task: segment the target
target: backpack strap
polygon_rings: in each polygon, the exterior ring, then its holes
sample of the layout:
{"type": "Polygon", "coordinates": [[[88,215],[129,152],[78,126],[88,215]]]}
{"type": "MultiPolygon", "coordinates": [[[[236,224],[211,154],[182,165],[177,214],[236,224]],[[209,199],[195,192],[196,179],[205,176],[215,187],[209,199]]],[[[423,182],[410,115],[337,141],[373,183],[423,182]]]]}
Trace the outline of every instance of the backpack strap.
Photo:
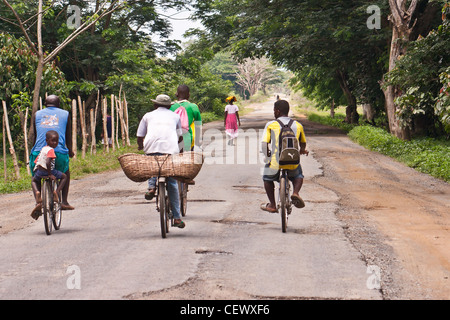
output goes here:
{"type": "MultiPolygon", "coordinates": [[[[282,129],[284,126],[286,126],[286,125],[282,123],[279,119],[276,119],[276,120],[280,125],[282,129]]],[[[287,125],[289,127],[291,127],[294,121],[295,120],[291,119],[290,120],[287,125]]]]}

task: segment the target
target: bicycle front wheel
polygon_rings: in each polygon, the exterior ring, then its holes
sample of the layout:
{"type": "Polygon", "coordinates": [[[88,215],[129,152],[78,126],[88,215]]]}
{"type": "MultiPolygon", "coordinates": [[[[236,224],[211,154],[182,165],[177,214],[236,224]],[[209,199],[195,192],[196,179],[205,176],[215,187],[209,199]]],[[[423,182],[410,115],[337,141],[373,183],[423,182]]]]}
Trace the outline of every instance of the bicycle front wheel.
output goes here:
{"type": "Polygon", "coordinates": [[[159,206],[160,214],[161,234],[162,238],[166,238],[167,229],[167,225],[168,221],[167,222],[168,211],[167,213],[168,208],[166,205],[165,187],[165,183],[159,181],[158,188],[159,206]]]}
{"type": "Polygon", "coordinates": [[[51,181],[46,179],[43,183],[42,186],[42,210],[45,230],[47,235],[50,235],[52,231],[53,217],[53,198],[52,185],[51,181]]]}
{"type": "Polygon", "coordinates": [[[179,186],[180,204],[180,208],[181,214],[183,217],[186,216],[187,210],[187,198],[188,184],[178,181],[179,186]]]}
{"type": "MultiPolygon", "coordinates": [[[[55,230],[59,230],[60,228],[62,217],[61,199],[62,195],[60,191],[58,194],[58,196],[59,200],[55,199],[54,198],[53,207],[53,225],[55,229],[55,230]]],[[[56,190],[59,185],[59,182],[54,182],[54,185],[53,185],[56,190]]]]}
{"type": "Polygon", "coordinates": [[[279,193],[281,212],[282,231],[284,234],[287,230],[287,211],[286,192],[287,194],[286,185],[287,181],[285,177],[283,175],[280,180],[280,188],[279,193]]]}

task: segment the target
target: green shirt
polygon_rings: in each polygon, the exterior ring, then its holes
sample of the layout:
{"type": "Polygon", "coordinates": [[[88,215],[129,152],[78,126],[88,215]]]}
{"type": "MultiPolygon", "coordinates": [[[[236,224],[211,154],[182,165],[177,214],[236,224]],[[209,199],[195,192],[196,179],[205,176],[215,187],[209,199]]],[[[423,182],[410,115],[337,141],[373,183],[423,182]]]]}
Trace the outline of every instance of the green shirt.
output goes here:
{"type": "Polygon", "coordinates": [[[177,110],[181,106],[185,107],[188,118],[189,124],[189,132],[185,135],[183,137],[186,146],[185,151],[189,150],[193,147],[193,143],[195,135],[195,124],[202,125],[201,115],[200,111],[197,105],[186,100],[182,100],[177,102],[171,106],[170,110],[173,111],[177,110]]]}

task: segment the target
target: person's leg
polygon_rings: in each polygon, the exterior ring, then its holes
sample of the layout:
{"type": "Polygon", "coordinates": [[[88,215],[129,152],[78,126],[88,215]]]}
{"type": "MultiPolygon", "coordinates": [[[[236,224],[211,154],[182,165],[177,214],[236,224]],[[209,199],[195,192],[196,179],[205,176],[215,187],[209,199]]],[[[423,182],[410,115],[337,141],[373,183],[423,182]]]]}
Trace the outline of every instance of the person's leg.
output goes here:
{"type": "Polygon", "coordinates": [[[276,210],[275,191],[275,185],[273,181],[264,181],[264,186],[266,193],[267,196],[269,200],[269,204],[267,204],[266,208],[269,209],[276,210]]]}
{"type": "Polygon", "coordinates": [[[56,160],[55,169],[65,174],[66,176],[66,180],[63,187],[62,188],[62,195],[61,208],[64,210],[74,210],[74,207],[69,204],[68,199],[69,190],[70,184],[70,169],[69,164],[70,158],[68,154],[56,153],[56,160]]]}
{"type": "Polygon", "coordinates": [[[156,187],[157,177],[153,177],[148,180],[148,190],[145,195],[145,199],[148,200],[152,200],[154,196],[156,191],[156,187]]]}
{"type": "Polygon", "coordinates": [[[182,228],[186,225],[181,220],[180,203],[178,185],[177,180],[173,178],[167,178],[166,181],[168,189],[168,194],[172,211],[174,219],[174,225],[182,228]]]}
{"type": "Polygon", "coordinates": [[[62,199],[61,208],[64,210],[72,210],[75,208],[68,203],[68,198],[70,182],[70,170],[67,170],[65,173],[66,177],[66,180],[62,189],[62,199]]]}
{"type": "Polygon", "coordinates": [[[32,188],[35,198],[36,202],[36,206],[34,208],[31,213],[31,217],[36,220],[38,219],[41,213],[42,204],[41,189],[41,178],[35,175],[32,179],[32,188]]]}
{"type": "Polygon", "coordinates": [[[55,175],[60,181],[57,189],[56,190],[57,194],[59,195],[62,191],[64,187],[67,182],[67,175],[61,172],[59,172],[58,176],[55,175]]]}
{"type": "Polygon", "coordinates": [[[35,177],[33,177],[32,180],[31,184],[36,203],[40,203],[42,202],[41,191],[41,186],[40,179],[38,179],[35,177]]]}
{"type": "Polygon", "coordinates": [[[302,187],[304,178],[301,165],[299,165],[297,169],[288,172],[289,178],[292,181],[293,185],[293,194],[291,195],[291,199],[294,206],[298,208],[302,208],[306,206],[303,200],[300,196],[299,193],[302,187]]]}

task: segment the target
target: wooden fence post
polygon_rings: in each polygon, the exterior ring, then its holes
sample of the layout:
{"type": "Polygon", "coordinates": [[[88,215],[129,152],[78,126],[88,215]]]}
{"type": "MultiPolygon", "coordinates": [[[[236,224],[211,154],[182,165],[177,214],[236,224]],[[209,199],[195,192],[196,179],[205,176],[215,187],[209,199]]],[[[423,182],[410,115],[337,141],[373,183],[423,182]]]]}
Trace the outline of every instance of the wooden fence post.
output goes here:
{"type": "Polygon", "coordinates": [[[96,154],[96,147],[95,128],[95,123],[94,112],[94,108],[91,108],[90,111],[90,118],[91,136],[91,154],[96,154]]]}
{"type": "Polygon", "coordinates": [[[76,159],[77,153],[77,105],[76,100],[72,100],[72,146],[74,154],[74,157],[72,158],[76,159]]]}
{"type": "Polygon", "coordinates": [[[126,128],[125,133],[126,131],[126,137],[127,145],[129,146],[131,145],[129,135],[129,128],[128,107],[125,93],[124,91],[123,103],[124,109],[124,113],[126,128]]]}
{"type": "Polygon", "coordinates": [[[25,161],[28,175],[31,176],[31,170],[29,166],[29,152],[28,148],[27,131],[27,124],[28,114],[29,108],[27,107],[26,109],[24,125],[23,127],[24,133],[24,138],[25,156],[25,161]]]}
{"type": "Polygon", "coordinates": [[[103,123],[103,134],[104,150],[109,153],[109,143],[108,139],[107,122],[107,98],[105,97],[103,101],[102,107],[103,123]]]}
{"type": "Polygon", "coordinates": [[[6,130],[9,142],[10,148],[10,152],[12,156],[14,166],[17,180],[18,179],[20,179],[20,170],[19,168],[17,159],[11,135],[9,124],[7,113],[6,102],[2,101],[4,113],[4,118],[6,126],[6,130]]]}
{"type": "Polygon", "coordinates": [[[5,183],[7,180],[7,169],[6,150],[6,142],[5,123],[5,114],[3,114],[2,122],[2,126],[3,150],[3,155],[4,173],[4,177],[5,183]]]}
{"type": "Polygon", "coordinates": [[[115,97],[112,93],[111,95],[111,134],[112,146],[113,152],[115,149],[115,134],[114,130],[115,120],[115,97]]]}
{"type": "Polygon", "coordinates": [[[86,142],[87,144],[86,135],[85,115],[85,113],[84,102],[81,101],[81,97],[79,95],[78,98],[78,104],[80,120],[81,133],[82,137],[82,156],[83,160],[85,158],[86,150],[86,142]]]}

